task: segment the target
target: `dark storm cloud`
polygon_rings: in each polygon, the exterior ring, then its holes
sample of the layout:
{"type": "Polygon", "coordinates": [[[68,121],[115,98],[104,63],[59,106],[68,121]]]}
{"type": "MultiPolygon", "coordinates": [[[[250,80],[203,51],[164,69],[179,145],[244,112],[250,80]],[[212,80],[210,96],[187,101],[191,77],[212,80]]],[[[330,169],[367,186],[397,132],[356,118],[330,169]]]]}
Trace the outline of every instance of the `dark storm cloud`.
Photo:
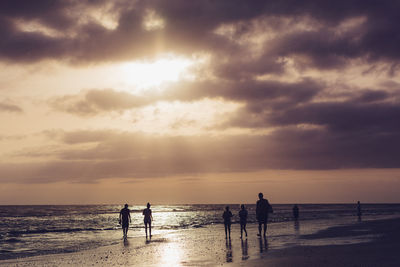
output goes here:
{"type": "Polygon", "coordinates": [[[300,101],[296,104],[291,102],[289,105],[280,105],[276,103],[270,104],[263,101],[259,104],[249,103],[243,108],[234,113],[225,123],[222,127],[237,127],[260,128],[293,126],[302,124],[325,127],[331,131],[340,132],[347,132],[368,131],[372,134],[381,134],[391,132],[400,132],[400,127],[397,122],[400,115],[400,110],[399,93],[392,93],[382,90],[363,90],[347,94],[348,100],[342,101],[300,101]]]}
{"type": "MultiPolygon", "coordinates": [[[[42,0],[38,1],[1,1],[0,13],[2,41],[0,47],[0,56],[6,61],[35,61],[48,58],[59,59],[67,59],[77,62],[123,60],[149,56],[164,52],[172,52],[189,54],[206,51],[212,54],[217,53],[223,56],[233,55],[247,48],[236,43],[237,39],[246,34],[251,35],[251,27],[247,28],[239,25],[257,19],[267,19],[271,17],[279,17],[283,19],[292,19],[298,24],[302,24],[302,18],[309,17],[315,21],[312,29],[303,29],[295,32],[285,33],[265,42],[265,48],[271,57],[302,55],[310,58],[312,65],[329,68],[345,63],[347,59],[365,57],[371,60],[386,60],[392,62],[399,59],[400,33],[398,26],[400,5],[398,1],[339,1],[329,2],[304,0],[300,1],[190,1],[116,1],[111,4],[104,1],[59,1],[42,0]],[[83,23],[78,20],[93,9],[104,10],[107,4],[113,6],[107,10],[116,15],[118,26],[114,29],[108,29],[93,20],[83,23]],[[41,32],[22,32],[15,24],[18,19],[26,23],[37,21],[46,27],[60,32],[60,36],[49,36],[41,32]],[[147,10],[154,10],[165,22],[165,28],[147,32],[142,25],[147,10]],[[346,30],[341,35],[334,30],[346,19],[364,16],[366,21],[354,29],[346,30]],[[230,23],[243,34],[236,35],[233,41],[214,33],[217,28],[230,23]],[[62,34],[72,30],[74,35],[70,36],[62,34]]],[[[266,70],[255,67],[254,72],[276,71],[280,69],[279,64],[273,62],[266,65],[266,70]]]]}
{"type": "MultiPolygon", "coordinates": [[[[255,171],[269,169],[325,169],[348,168],[396,168],[400,167],[398,159],[400,148],[398,132],[381,135],[372,135],[362,132],[356,132],[350,135],[337,132],[332,132],[325,129],[302,129],[294,127],[287,127],[275,131],[268,135],[259,135],[253,136],[243,135],[224,137],[197,136],[185,137],[150,136],[138,133],[104,132],[89,131],[61,132],[62,139],[59,149],[47,151],[47,156],[53,156],[54,160],[43,162],[0,164],[0,182],[27,182],[40,183],[64,181],[84,182],[88,183],[107,178],[141,178],[164,177],[186,174],[195,174],[255,171]],[[71,137],[75,140],[74,145],[80,139],[82,143],[95,142],[90,148],[77,147],[69,144],[71,137]]],[[[37,154],[30,152],[25,152],[27,157],[37,154]]],[[[42,153],[46,153],[42,148],[37,148],[42,153]]]]}

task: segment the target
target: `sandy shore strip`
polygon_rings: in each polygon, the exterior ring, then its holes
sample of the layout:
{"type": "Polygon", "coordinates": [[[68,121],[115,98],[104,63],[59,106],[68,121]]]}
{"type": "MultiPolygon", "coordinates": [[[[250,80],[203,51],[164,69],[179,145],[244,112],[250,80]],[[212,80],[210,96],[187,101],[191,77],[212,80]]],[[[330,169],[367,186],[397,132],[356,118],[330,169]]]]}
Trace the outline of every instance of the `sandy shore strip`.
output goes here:
{"type": "MultiPolygon", "coordinates": [[[[256,225],[249,225],[249,235],[248,239],[241,240],[236,224],[232,232],[232,238],[230,242],[225,240],[222,225],[213,225],[208,227],[175,231],[167,234],[154,236],[150,242],[143,238],[131,237],[125,242],[121,241],[118,245],[108,246],[78,252],[38,256],[0,261],[0,266],[218,266],[222,265],[233,266],[400,266],[400,261],[398,257],[400,230],[400,218],[375,221],[368,221],[345,226],[332,227],[313,234],[299,235],[287,246],[277,245],[279,239],[270,237],[266,240],[256,237],[256,225]]],[[[282,227],[277,224],[271,224],[271,233],[275,227],[282,227]]]]}
{"type": "Polygon", "coordinates": [[[261,259],[250,260],[246,262],[241,262],[237,264],[231,264],[228,266],[258,266],[279,267],[294,266],[298,267],[313,266],[324,266],[328,267],[332,266],[365,267],[371,266],[382,267],[400,266],[400,260],[399,256],[400,246],[400,218],[394,219],[369,221],[347,226],[332,227],[314,234],[301,236],[302,240],[332,240],[332,245],[327,245],[297,246],[284,249],[271,251],[261,259]],[[335,245],[335,240],[342,237],[349,240],[362,238],[364,236],[369,236],[374,238],[369,242],[364,242],[352,244],[347,244],[335,245]]]}

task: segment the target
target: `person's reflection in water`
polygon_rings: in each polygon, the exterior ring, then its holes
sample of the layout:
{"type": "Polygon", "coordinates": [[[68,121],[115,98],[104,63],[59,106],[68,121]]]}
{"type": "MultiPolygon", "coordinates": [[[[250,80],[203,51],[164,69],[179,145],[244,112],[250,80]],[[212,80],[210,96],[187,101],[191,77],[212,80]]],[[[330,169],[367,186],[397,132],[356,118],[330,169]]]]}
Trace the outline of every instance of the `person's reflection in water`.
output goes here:
{"type": "Polygon", "coordinates": [[[123,241],[124,247],[129,247],[129,242],[127,238],[126,237],[123,241]]]}
{"type": "Polygon", "coordinates": [[[259,238],[259,243],[260,253],[267,252],[268,248],[268,242],[266,237],[262,237],[264,238],[259,238]]]}
{"type": "Polygon", "coordinates": [[[233,261],[233,257],[232,250],[231,240],[229,239],[230,240],[226,240],[226,262],[231,262],[233,261]]]}
{"type": "Polygon", "coordinates": [[[298,220],[295,220],[294,223],[294,230],[296,235],[299,235],[300,228],[300,224],[298,220]]]}
{"type": "Polygon", "coordinates": [[[360,201],[358,201],[357,204],[357,210],[358,222],[361,222],[362,218],[361,219],[362,213],[362,211],[360,201]]]}
{"type": "Polygon", "coordinates": [[[247,239],[243,240],[242,238],[241,242],[242,254],[242,260],[247,260],[249,258],[248,253],[248,246],[247,239]]]}

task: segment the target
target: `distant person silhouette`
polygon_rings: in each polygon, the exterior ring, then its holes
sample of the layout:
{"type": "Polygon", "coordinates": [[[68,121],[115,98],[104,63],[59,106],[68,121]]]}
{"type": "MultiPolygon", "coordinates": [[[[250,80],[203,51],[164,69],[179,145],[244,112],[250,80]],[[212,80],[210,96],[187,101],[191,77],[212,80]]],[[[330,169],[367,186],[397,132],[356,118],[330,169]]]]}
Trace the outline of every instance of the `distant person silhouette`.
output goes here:
{"type": "Polygon", "coordinates": [[[125,204],[123,209],[121,209],[119,216],[119,224],[122,224],[123,236],[125,240],[127,238],[127,234],[129,226],[129,224],[131,221],[130,211],[128,208],[128,204],[125,204]]]}
{"type": "Polygon", "coordinates": [[[150,203],[147,203],[147,208],[143,210],[144,220],[145,228],[146,238],[147,240],[148,236],[147,230],[149,227],[149,235],[151,239],[151,224],[153,219],[152,214],[152,212],[150,208],[150,203]]]}
{"type": "Polygon", "coordinates": [[[264,230],[263,234],[264,238],[266,235],[268,218],[268,214],[273,212],[272,206],[269,204],[268,200],[263,198],[263,194],[259,193],[258,195],[259,199],[257,202],[256,207],[256,217],[259,225],[258,227],[259,233],[256,235],[261,236],[262,225],[264,226],[264,230]]]}
{"type": "Polygon", "coordinates": [[[245,232],[246,238],[247,236],[247,232],[246,228],[248,212],[247,211],[245,208],[245,207],[242,203],[241,208],[241,210],[239,212],[240,223],[241,231],[241,239],[243,236],[243,231],[245,232]]]}
{"type": "Polygon", "coordinates": [[[225,234],[227,240],[228,237],[228,233],[229,235],[229,239],[231,239],[231,219],[233,216],[233,215],[229,209],[229,206],[226,206],[225,210],[222,216],[224,220],[225,234]]]}
{"type": "Polygon", "coordinates": [[[293,216],[296,221],[298,220],[299,216],[299,209],[296,203],[293,207],[292,212],[293,210],[293,216]]]}
{"type": "Polygon", "coordinates": [[[358,220],[361,221],[362,212],[360,200],[359,202],[358,200],[357,205],[357,212],[358,220]]]}

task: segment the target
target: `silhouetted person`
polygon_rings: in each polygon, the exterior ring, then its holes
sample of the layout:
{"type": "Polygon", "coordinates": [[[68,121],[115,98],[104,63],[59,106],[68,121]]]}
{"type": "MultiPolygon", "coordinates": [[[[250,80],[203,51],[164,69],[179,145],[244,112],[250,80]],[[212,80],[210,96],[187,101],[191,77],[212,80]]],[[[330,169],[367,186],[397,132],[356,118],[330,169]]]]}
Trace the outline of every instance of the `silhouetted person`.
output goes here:
{"type": "Polygon", "coordinates": [[[128,204],[125,204],[123,209],[121,209],[119,216],[119,224],[122,224],[123,236],[125,240],[127,238],[127,234],[129,226],[130,221],[131,223],[130,211],[128,208],[128,204]]]}
{"type": "Polygon", "coordinates": [[[272,206],[269,204],[268,200],[263,198],[263,194],[259,192],[258,197],[259,195],[259,200],[257,201],[256,208],[256,217],[259,225],[258,229],[259,231],[258,236],[262,236],[261,235],[262,224],[264,226],[264,230],[263,234],[264,238],[266,235],[268,218],[268,214],[273,212],[272,206]]]}
{"type": "Polygon", "coordinates": [[[243,231],[245,232],[246,238],[247,236],[247,232],[246,228],[248,212],[247,211],[245,208],[245,207],[242,203],[241,208],[241,210],[239,212],[240,223],[241,233],[241,239],[243,236],[243,231]]]}
{"type": "Polygon", "coordinates": [[[360,201],[358,201],[357,204],[357,212],[358,220],[361,221],[362,211],[360,201]]]}
{"type": "Polygon", "coordinates": [[[296,221],[298,220],[299,216],[299,209],[296,203],[293,207],[292,212],[293,210],[293,216],[296,221]]]}
{"type": "Polygon", "coordinates": [[[230,233],[231,235],[231,219],[233,216],[230,210],[229,211],[229,206],[226,206],[226,208],[222,216],[224,220],[224,224],[225,230],[226,240],[228,237],[228,232],[229,234],[229,239],[231,238],[230,233]]]}
{"type": "Polygon", "coordinates": [[[150,203],[147,203],[147,208],[143,210],[144,220],[145,228],[146,238],[147,240],[148,236],[147,230],[149,227],[149,235],[151,239],[151,224],[153,219],[152,214],[152,212],[150,208],[150,203]]]}

